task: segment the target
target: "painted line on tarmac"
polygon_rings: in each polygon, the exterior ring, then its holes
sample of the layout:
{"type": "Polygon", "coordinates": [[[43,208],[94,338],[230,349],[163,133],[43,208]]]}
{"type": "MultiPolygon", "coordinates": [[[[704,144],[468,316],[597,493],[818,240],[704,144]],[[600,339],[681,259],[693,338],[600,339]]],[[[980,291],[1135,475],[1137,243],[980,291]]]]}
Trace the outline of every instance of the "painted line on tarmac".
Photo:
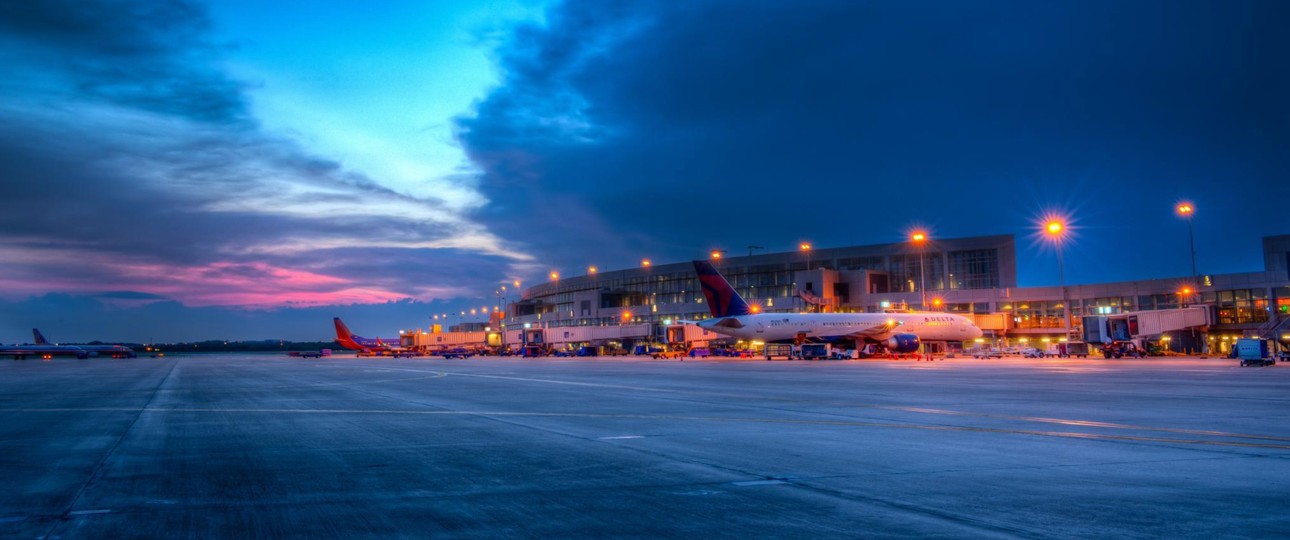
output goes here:
{"type": "Polygon", "coordinates": [[[1148,431],[1234,438],[1290,442],[1290,437],[1282,437],[1267,435],[1257,435],[1208,430],[1196,430],[1192,429],[1156,427],[1093,421],[1042,417],[1001,415],[929,408],[891,406],[875,406],[882,409],[931,414],[993,418],[1086,427],[1148,431]]]}
{"type": "Polygon", "coordinates": [[[439,373],[454,376],[507,380],[526,382],[587,387],[624,389],[665,393],[689,393],[683,391],[667,389],[621,385],[592,383],[521,377],[455,372],[431,371],[401,368],[386,368],[392,370],[422,373],[439,373]]]}
{"type": "Polygon", "coordinates": [[[835,420],[821,420],[660,415],[490,411],[447,411],[356,409],[258,409],[194,408],[116,408],[80,409],[60,408],[56,409],[0,409],[0,413],[9,412],[72,412],[81,411],[94,412],[109,411],[143,413],[187,412],[192,413],[323,414],[455,416],[562,418],[656,420],[834,426],[924,430],[929,431],[995,433],[1110,441],[1123,441],[1284,450],[1290,450],[1290,444],[1275,444],[1233,441],[1102,434],[1074,432],[955,426],[835,420]]]}
{"type": "MultiPolygon", "coordinates": [[[[364,380],[356,380],[332,383],[311,383],[284,385],[273,386],[268,388],[282,389],[287,388],[308,388],[319,387],[342,386],[351,386],[357,384],[375,384],[391,382],[399,382],[443,378],[447,375],[445,372],[437,372],[417,371],[420,373],[430,373],[430,375],[415,377],[410,377],[394,379],[364,380]]],[[[379,370],[384,372],[390,370],[379,370]]]]}

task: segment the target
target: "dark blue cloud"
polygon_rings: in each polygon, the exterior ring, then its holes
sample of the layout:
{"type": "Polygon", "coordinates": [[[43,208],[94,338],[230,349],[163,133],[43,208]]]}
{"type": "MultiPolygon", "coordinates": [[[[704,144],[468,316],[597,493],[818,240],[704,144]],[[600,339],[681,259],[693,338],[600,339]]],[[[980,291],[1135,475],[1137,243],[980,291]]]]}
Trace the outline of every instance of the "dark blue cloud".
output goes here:
{"type": "Polygon", "coordinates": [[[939,236],[1010,233],[1019,235],[1021,280],[1033,284],[1057,281],[1051,253],[1031,248],[1032,221],[1047,208],[1073,211],[1079,235],[1069,246],[1068,278],[1077,283],[1186,273],[1186,227],[1170,214],[1174,201],[1190,197],[1204,210],[1196,218],[1203,272],[1259,270],[1258,235],[1287,232],[1283,221],[1256,202],[1290,197],[1290,122],[1287,23],[1290,5],[1279,2],[987,2],[926,4],[903,2],[625,2],[571,1],[552,7],[543,25],[522,26],[498,55],[505,83],[459,121],[462,144],[483,170],[483,184],[501,231],[525,240],[554,265],[577,268],[587,260],[629,266],[644,255],[677,259],[698,256],[717,244],[737,252],[748,243],[788,250],[801,238],[825,245],[898,241],[913,223],[929,224],[939,236]]]}
{"type": "Polygon", "coordinates": [[[36,2],[8,2],[0,6],[0,33],[7,34],[11,53],[35,59],[45,69],[61,72],[70,80],[64,90],[129,107],[206,122],[225,123],[249,122],[242,86],[212,66],[220,57],[220,47],[210,41],[210,23],[202,6],[185,0],[163,0],[144,2],[125,0],[55,0],[36,2]]]}
{"type": "MultiPolygon", "coordinates": [[[[164,340],[210,336],[299,336],[302,323],[328,332],[332,307],[296,312],[268,308],[412,298],[422,312],[404,325],[427,317],[427,302],[457,296],[461,305],[482,306],[500,282],[508,282],[522,254],[495,243],[484,225],[470,221],[442,199],[399,192],[331,157],[308,152],[288,136],[264,131],[249,110],[248,85],[226,72],[228,45],[219,42],[203,4],[186,0],[55,0],[0,3],[0,60],[7,72],[0,79],[0,163],[4,164],[0,210],[0,296],[7,301],[0,334],[24,334],[39,318],[65,317],[98,339],[126,339],[123,333],[137,324],[164,340]],[[251,325],[236,319],[245,306],[251,325]]],[[[374,304],[405,316],[414,310],[398,302],[374,304]]],[[[399,327],[383,314],[378,327],[399,327]]],[[[62,332],[63,339],[81,339],[75,333],[62,332]]]]}

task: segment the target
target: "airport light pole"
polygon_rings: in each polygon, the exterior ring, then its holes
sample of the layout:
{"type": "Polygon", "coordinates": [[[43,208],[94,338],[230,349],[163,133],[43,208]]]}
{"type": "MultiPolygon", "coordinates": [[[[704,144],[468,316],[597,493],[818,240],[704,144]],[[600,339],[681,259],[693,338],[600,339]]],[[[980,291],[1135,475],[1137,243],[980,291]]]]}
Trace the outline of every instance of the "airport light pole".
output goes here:
{"type": "Polygon", "coordinates": [[[649,329],[649,339],[653,340],[658,333],[655,327],[657,320],[657,309],[655,301],[654,283],[652,275],[652,261],[646,257],[641,260],[641,266],[645,271],[646,276],[645,299],[647,314],[644,319],[648,323],[649,329]]]}
{"type": "Polygon", "coordinates": [[[495,291],[495,293],[498,298],[498,310],[502,312],[504,321],[505,315],[506,302],[508,294],[508,290],[506,285],[502,285],[500,289],[495,291]]]}
{"type": "Polygon", "coordinates": [[[1067,337],[1069,337],[1071,326],[1071,308],[1064,280],[1064,269],[1062,259],[1062,241],[1064,237],[1066,228],[1065,224],[1061,221],[1056,219],[1051,219],[1045,224],[1044,229],[1045,234],[1054,241],[1056,247],[1059,272],[1059,282],[1063,307],[1064,331],[1067,337]]]}
{"type": "Polygon", "coordinates": [[[927,238],[927,234],[922,231],[915,231],[911,236],[911,241],[919,248],[920,260],[920,309],[927,310],[927,305],[925,279],[925,255],[927,238]]]}
{"type": "Polygon", "coordinates": [[[806,270],[810,271],[811,267],[811,254],[812,246],[809,242],[804,242],[799,245],[800,250],[805,253],[806,263],[806,270]]]}
{"type": "Polygon", "coordinates": [[[1189,202],[1181,202],[1176,207],[1177,214],[1187,221],[1189,234],[1189,242],[1191,261],[1191,275],[1194,279],[1197,275],[1196,258],[1194,243],[1194,233],[1193,218],[1195,209],[1193,204],[1189,202]]]}

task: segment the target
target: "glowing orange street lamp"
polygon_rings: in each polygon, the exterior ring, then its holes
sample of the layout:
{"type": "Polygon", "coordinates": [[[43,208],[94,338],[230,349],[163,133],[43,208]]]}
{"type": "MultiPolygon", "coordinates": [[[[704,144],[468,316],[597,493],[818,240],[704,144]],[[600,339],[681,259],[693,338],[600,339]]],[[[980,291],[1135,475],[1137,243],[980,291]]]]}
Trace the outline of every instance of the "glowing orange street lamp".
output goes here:
{"type": "Polygon", "coordinates": [[[1189,244],[1190,248],[1192,276],[1193,278],[1197,276],[1194,242],[1194,228],[1192,223],[1192,219],[1195,211],[1194,205],[1189,202],[1181,202],[1176,207],[1176,211],[1178,215],[1187,220],[1189,233],[1189,244]]]}
{"type": "Polygon", "coordinates": [[[927,305],[925,281],[925,247],[927,239],[927,233],[923,231],[915,231],[911,236],[911,241],[919,248],[920,256],[920,308],[926,310],[927,305]]]}
{"type": "Polygon", "coordinates": [[[651,263],[650,259],[642,259],[641,264],[642,267],[650,267],[652,263],[651,263]]]}
{"type": "Polygon", "coordinates": [[[1062,242],[1065,233],[1066,227],[1065,223],[1057,219],[1049,219],[1044,226],[1044,231],[1055,243],[1059,268],[1059,282],[1061,289],[1061,297],[1063,305],[1064,319],[1064,329],[1069,337],[1070,330],[1071,314],[1070,303],[1067,297],[1067,290],[1064,283],[1064,269],[1062,259],[1062,242]]]}
{"type": "Polygon", "coordinates": [[[552,281],[558,280],[559,278],[559,274],[557,271],[554,271],[550,272],[549,276],[552,281]]]}
{"type": "Polygon", "coordinates": [[[593,275],[597,273],[598,270],[596,266],[593,265],[588,267],[588,271],[589,275],[593,275]]]}
{"type": "Polygon", "coordinates": [[[720,259],[722,255],[721,250],[713,250],[710,254],[711,258],[719,260],[720,259]]]}
{"type": "Polygon", "coordinates": [[[811,269],[811,254],[812,246],[809,242],[804,242],[799,245],[799,250],[805,253],[806,259],[806,269],[809,270],[811,269]]]}

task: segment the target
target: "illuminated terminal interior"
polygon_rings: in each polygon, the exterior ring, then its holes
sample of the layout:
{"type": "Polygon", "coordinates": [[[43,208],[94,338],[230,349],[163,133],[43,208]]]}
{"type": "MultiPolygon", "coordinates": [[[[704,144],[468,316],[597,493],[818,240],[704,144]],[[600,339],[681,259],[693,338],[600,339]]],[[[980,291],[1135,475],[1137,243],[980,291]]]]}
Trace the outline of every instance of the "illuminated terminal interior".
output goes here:
{"type": "MultiPolygon", "coordinates": [[[[893,309],[941,311],[971,316],[987,335],[982,340],[991,346],[1042,346],[1046,343],[1080,339],[1082,316],[1202,306],[1211,308],[1214,325],[1155,337],[1166,350],[1223,353],[1236,338],[1253,335],[1290,340],[1286,323],[1290,318],[1290,234],[1263,238],[1265,267],[1262,271],[1107,283],[1017,288],[1016,243],[1014,235],[937,239],[917,238],[909,242],[828,248],[803,244],[795,251],[738,255],[714,250],[709,258],[745,299],[761,312],[875,312],[893,309]]],[[[505,313],[491,322],[491,329],[647,325],[649,334],[660,338],[677,320],[697,320],[709,317],[691,261],[662,264],[644,260],[638,267],[615,270],[589,268],[586,274],[569,277],[552,272],[549,281],[524,289],[517,300],[499,295],[499,308],[505,313]]]]}

